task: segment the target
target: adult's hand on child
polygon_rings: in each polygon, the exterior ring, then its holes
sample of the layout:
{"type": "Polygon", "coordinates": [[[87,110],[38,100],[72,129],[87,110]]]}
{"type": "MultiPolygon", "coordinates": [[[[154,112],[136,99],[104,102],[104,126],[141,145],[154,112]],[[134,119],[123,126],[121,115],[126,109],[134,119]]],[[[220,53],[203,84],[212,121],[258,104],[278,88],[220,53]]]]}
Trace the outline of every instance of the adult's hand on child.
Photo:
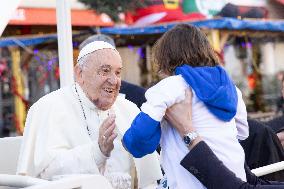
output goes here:
{"type": "Polygon", "coordinates": [[[171,123],[173,127],[175,127],[180,134],[182,136],[183,136],[189,132],[195,130],[192,125],[192,91],[189,89],[187,89],[186,92],[185,99],[179,103],[177,103],[167,109],[165,117],[171,123]]]}

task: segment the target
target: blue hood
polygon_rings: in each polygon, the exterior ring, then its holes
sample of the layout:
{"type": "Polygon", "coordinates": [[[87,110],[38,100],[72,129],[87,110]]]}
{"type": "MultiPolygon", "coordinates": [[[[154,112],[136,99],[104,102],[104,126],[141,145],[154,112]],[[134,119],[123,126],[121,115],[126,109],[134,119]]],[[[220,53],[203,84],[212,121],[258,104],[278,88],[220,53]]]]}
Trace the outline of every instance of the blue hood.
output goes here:
{"type": "Polygon", "coordinates": [[[229,121],[236,115],[238,99],[236,90],[235,86],[229,77],[226,72],[221,66],[207,67],[192,67],[188,65],[184,65],[176,68],[174,73],[179,76],[179,73],[192,88],[199,99],[204,102],[208,109],[212,113],[221,120],[225,121],[229,121]]]}

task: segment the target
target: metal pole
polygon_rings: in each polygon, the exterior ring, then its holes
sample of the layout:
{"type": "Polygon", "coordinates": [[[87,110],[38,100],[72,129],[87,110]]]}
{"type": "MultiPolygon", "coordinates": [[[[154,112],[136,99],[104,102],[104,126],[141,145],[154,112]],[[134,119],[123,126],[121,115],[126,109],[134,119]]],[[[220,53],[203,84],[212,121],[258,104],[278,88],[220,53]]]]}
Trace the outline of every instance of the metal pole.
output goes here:
{"type": "Polygon", "coordinates": [[[2,82],[0,82],[0,137],[1,139],[4,125],[3,115],[3,111],[4,105],[3,107],[3,102],[2,95],[3,97],[2,90],[2,82]]]}
{"type": "Polygon", "coordinates": [[[251,170],[253,174],[254,173],[257,176],[259,176],[257,177],[265,175],[275,172],[280,171],[284,169],[284,161],[280,161],[282,162],[279,162],[265,166],[251,170]]]}
{"type": "Polygon", "coordinates": [[[57,25],[58,45],[59,57],[60,79],[60,86],[63,87],[69,84],[73,83],[73,52],[72,39],[71,18],[70,1],[68,0],[57,0],[57,6],[56,10],[57,20],[57,25]]]}

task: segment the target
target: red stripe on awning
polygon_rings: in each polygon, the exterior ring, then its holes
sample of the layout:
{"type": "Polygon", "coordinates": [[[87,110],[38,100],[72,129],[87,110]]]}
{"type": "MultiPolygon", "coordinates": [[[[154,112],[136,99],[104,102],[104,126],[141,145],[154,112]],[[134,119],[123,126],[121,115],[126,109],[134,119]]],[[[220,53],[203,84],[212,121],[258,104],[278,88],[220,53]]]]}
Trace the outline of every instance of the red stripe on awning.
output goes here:
{"type": "MultiPolygon", "coordinates": [[[[51,8],[19,8],[16,12],[11,20],[9,21],[9,25],[56,25],[56,10],[51,8]]],[[[113,26],[114,24],[110,18],[107,15],[103,14],[99,15],[94,12],[95,11],[89,10],[72,10],[71,13],[71,20],[72,26],[113,26]]]]}
{"type": "Polygon", "coordinates": [[[279,2],[284,5],[284,0],[276,0],[279,2]]]}

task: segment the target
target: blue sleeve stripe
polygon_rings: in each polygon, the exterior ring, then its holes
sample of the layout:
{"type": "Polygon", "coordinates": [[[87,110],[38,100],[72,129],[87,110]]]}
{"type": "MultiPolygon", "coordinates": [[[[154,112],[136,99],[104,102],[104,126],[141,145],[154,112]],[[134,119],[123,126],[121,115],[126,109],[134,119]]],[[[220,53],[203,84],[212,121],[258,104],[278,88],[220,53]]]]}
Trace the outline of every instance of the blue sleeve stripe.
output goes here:
{"type": "Polygon", "coordinates": [[[134,157],[139,158],[154,152],[158,146],[160,141],[161,133],[160,122],[157,121],[153,119],[148,115],[143,112],[140,112],[136,117],[132,123],[131,126],[126,132],[123,137],[122,141],[124,145],[124,146],[134,157]]]}

